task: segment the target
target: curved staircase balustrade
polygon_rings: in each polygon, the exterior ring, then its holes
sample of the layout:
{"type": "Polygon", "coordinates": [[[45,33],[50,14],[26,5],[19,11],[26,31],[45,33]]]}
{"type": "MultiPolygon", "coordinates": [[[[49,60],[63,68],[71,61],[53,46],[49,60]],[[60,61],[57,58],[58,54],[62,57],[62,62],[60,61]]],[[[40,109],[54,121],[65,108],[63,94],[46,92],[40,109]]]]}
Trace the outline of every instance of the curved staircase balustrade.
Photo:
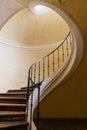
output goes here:
{"type": "Polygon", "coordinates": [[[42,82],[46,79],[52,74],[59,70],[60,67],[63,66],[63,65],[68,58],[71,54],[73,45],[72,42],[72,36],[70,31],[69,33],[65,39],[64,38],[63,42],[60,43],[59,46],[50,53],[44,57],[38,60],[38,61],[31,65],[30,70],[29,68],[28,80],[27,95],[27,114],[28,112],[28,108],[29,104],[28,106],[29,100],[28,102],[29,98],[29,91],[31,91],[32,89],[31,99],[31,103],[30,107],[31,105],[30,112],[30,129],[28,130],[32,130],[32,122],[33,116],[32,118],[33,114],[32,108],[33,104],[33,91],[36,88],[38,88],[38,100],[37,115],[37,130],[39,130],[39,108],[40,92],[40,86],[42,82]]]}
{"type": "Polygon", "coordinates": [[[31,84],[33,83],[37,84],[42,82],[43,81],[53,73],[59,69],[60,67],[65,61],[68,57],[69,56],[70,56],[72,48],[72,37],[70,31],[69,33],[66,38],[65,38],[63,42],[61,42],[61,44],[55,49],[50,53],[44,57],[38,60],[38,61],[31,65],[31,67],[29,69],[29,76],[28,78],[29,82],[29,86],[33,85],[31,84]]]}

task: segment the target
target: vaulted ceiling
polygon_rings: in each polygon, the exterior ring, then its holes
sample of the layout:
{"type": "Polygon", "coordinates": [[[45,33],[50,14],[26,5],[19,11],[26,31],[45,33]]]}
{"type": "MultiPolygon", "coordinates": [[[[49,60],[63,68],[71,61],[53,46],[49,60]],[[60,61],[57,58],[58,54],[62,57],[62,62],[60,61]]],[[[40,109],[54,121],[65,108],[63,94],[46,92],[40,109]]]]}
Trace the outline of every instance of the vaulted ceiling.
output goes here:
{"type": "Polygon", "coordinates": [[[30,2],[30,0],[0,0],[0,27],[1,29],[0,34],[0,38],[3,42],[3,40],[11,44],[11,43],[15,45],[16,46],[22,46],[26,47],[31,46],[40,46],[44,45],[53,44],[63,40],[65,38],[69,31],[69,28],[65,21],[55,12],[52,9],[49,13],[41,15],[34,14],[30,11],[28,6],[30,2]]]}

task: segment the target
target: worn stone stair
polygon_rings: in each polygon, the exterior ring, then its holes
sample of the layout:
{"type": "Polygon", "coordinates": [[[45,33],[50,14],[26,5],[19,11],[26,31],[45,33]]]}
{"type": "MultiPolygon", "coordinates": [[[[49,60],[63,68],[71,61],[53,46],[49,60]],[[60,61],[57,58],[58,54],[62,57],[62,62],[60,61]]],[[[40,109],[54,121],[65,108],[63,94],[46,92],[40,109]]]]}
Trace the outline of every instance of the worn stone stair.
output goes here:
{"type": "MultiPolygon", "coordinates": [[[[29,123],[27,121],[27,114],[26,110],[27,102],[27,87],[22,87],[21,89],[13,90],[9,90],[5,93],[0,93],[0,130],[28,130],[29,126],[29,123]]],[[[34,86],[32,87],[30,87],[29,90],[29,96],[35,88],[34,86]]]]}
{"type": "Polygon", "coordinates": [[[3,121],[8,121],[6,120],[10,121],[14,120],[13,121],[17,120],[21,121],[22,119],[22,121],[26,119],[27,114],[28,113],[24,112],[19,111],[21,112],[16,111],[18,112],[14,111],[0,111],[0,122],[3,121]]]}
{"type": "Polygon", "coordinates": [[[0,111],[10,111],[8,110],[13,111],[25,111],[26,109],[26,104],[18,104],[14,103],[16,104],[10,103],[0,103],[0,111]]]}
{"type": "Polygon", "coordinates": [[[29,124],[26,120],[27,114],[26,109],[27,93],[27,88],[25,87],[24,89],[14,90],[8,90],[7,93],[0,93],[0,130],[28,130],[29,124]]]}
{"type": "Polygon", "coordinates": [[[22,97],[26,98],[26,93],[24,92],[20,93],[16,92],[18,93],[10,92],[12,93],[8,92],[10,93],[6,92],[8,93],[0,93],[0,97],[22,97]]]}
{"type": "Polygon", "coordinates": [[[24,97],[15,97],[11,96],[11,97],[6,96],[4,97],[5,96],[2,97],[1,95],[0,99],[0,103],[19,103],[17,104],[21,103],[19,104],[25,104],[26,102],[26,98],[24,97]]]}
{"type": "Polygon", "coordinates": [[[8,121],[4,122],[0,122],[0,130],[28,130],[28,122],[26,121],[8,121]]]}

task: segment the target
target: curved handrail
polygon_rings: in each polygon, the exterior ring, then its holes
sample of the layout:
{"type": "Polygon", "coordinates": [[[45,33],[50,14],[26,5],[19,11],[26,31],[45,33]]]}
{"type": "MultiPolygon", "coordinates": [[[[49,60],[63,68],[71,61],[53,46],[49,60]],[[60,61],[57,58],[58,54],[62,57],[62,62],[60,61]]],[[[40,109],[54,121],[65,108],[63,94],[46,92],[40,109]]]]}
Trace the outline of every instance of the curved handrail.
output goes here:
{"type": "MultiPolygon", "coordinates": [[[[71,54],[72,50],[72,36],[70,32],[69,33],[65,39],[61,43],[58,47],[44,57],[43,57],[33,64],[31,66],[29,69],[28,80],[27,95],[27,113],[28,111],[28,107],[29,91],[30,91],[29,87],[31,86],[31,92],[32,90],[31,99],[31,105],[30,120],[30,130],[31,130],[32,114],[33,98],[33,90],[34,88],[38,88],[38,111],[37,115],[39,116],[39,103],[40,89],[39,84],[47,78],[61,67],[71,54]]],[[[37,123],[37,128],[38,126],[38,121],[37,123]]]]}
{"type": "Polygon", "coordinates": [[[62,43],[58,45],[58,47],[51,52],[45,56],[41,58],[37,61],[32,64],[29,69],[35,64],[40,61],[47,57],[57,50],[61,45],[62,44],[63,44],[70,35],[72,33],[69,32],[65,39],[61,42],[62,43]]]}
{"type": "Polygon", "coordinates": [[[31,78],[34,83],[38,83],[43,81],[51,74],[55,71],[56,71],[55,67],[54,63],[55,65],[54,61],[55,63],[55,53],[59,53],[57,54],[58,56],[58,60],[57,62],[57,58],[56,61],[58,65],[58,68],[56,67],[58,70],[60,66],[60,65],[65,62],[66,58],[67,57],[71,54],[68,53],[71,53],[70,46],[72,45],[72,41],[71,43],[72,39],[70,31],[69,34],[67,36],[59,46],[51,52],[45,56],[39,59],[39,60],[32,64],[30,68],[29,69],[29,81],[31,78]],[[48,74],[44,71],[46,70],[48,73],[48,74]],[[65,45],[66,43],[66,48],[64,47],[65,45]],[[53,60],[53,62],[49,62],[51,61],[53,60]],[[53,68],[53,72],[51,69],[53,68]],[[68,55],[66,57],[65,56],[65,55],[68,55]],[[61,60],[61,59],[62,57],[62,61],[59,60],[61,60]],[[61,52],[62,54],[62,55],[60,54],[61,52]],[[43,76],[43,77],[41,76],[42,74],[43,76]],[[65,54],[66,52],[67,54],[65,54]],[[63,62],[61,63],[59,62],[63,62]],[[50,71],[51,70],[51,73],[50,71]],[[44,72],[41,72],[42,71],[44,72]],[[37,74],[39,75],[36,75],[37,74]]]}

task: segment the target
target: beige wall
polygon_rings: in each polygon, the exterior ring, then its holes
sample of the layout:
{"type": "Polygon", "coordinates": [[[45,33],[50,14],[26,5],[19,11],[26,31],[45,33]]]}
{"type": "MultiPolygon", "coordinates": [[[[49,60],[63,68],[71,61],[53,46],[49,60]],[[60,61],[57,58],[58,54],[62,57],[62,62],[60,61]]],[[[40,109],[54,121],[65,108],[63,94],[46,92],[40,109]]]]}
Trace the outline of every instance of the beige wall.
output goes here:
{"type": "Polygon", "coordinates": [[[10,88],[12,89],[17,88],[23,87],[27,85],[28,70],[31,64],[33,63],[44,55],[48,54],[52,49],[43,50],[35,51],[23,50],[10,47],[2,45],[0,45],[0,92],[3,92],[10,88]]]}
{"type": "MultiPolygon", "coordinates": [[[[22,10],[9,20],[4,26],[0,32],[0,38],[6,41],[9,41],[15,43],[15,45],[32,46],[43,45],[60,41],[64,39],[68,33],[69,31],[69,29],[67,25],[63,19],[55,13],[54,12],[44,15],[35,15],[30,12],[28,12],[30,11],[26,8],[22,10]]],[[[14,48],[4,45],[0,44],[0,92],[3,92],[7,90],[8,89],[13,89],[23,87],[27,85],[28,70],[31,64],[33,63],[43,56],[44,56],[50,52],[55,48],[39,50],[33,51],[20,49],[14,48]]]]}

